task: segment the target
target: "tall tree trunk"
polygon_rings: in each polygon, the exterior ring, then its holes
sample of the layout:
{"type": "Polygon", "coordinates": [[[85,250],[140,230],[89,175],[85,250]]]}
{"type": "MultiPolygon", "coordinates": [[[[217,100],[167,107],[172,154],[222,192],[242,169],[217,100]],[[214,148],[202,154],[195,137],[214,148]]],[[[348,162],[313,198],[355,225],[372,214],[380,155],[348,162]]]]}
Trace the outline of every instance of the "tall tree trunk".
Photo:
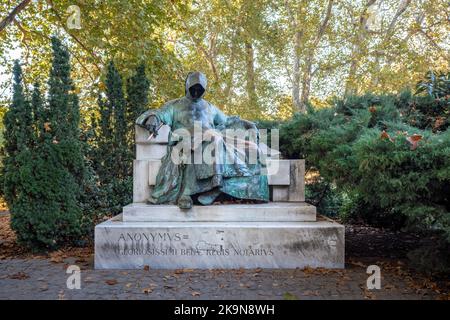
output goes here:
{"type": "Polygon", "coordinates": [[[246,75],[247,79],[246,88],[248,97],[250,104],[250,105],[254,106],[257,105],[257,98],[255,81],[254,60],[254,53],[253,46],[250,40],[245,42],[246,56],[246,75]]]}
{"type": "Polygon", "coordinates": [[[306,111],[306,106],[309,99],[310,93],[311,84],[312,76],[312,62],[313,56],[308,56],[310,57],[307,57],[303,71],[302,85],[301,102],[300,100],[301,106],[301,111],[304,112],[306,111]]]}
{"type": "Polygon", "coordinates": [[[228,75],[227,76],[225,83],[225,87],[223,91],[224,101],[225,105],[227,105],[230,100],[231,89],[233,84],[234,72],[235,68],[234,63],[235,65],[235,58],[234,47],[233,45],[230,61],[230,71],[228,75]]]}
{"type": "MultiPolygon", "coordinates": [[[[296,111],[303,113],[306,112],[306,106],[310,96],[312,76],[313,76],[312,68],[318,46],[325,32],[331,17],[331,13],[334,2],[334,0],[329,0],[324,17],[317,30],[316,36],[313,38],[312,43],[306,53],[302,52],[305,59],[303,68],[300,67],[302,43],[303,37],[303,31],[298,28],[298,20],[294,20],[294,26],[296,31],[294,35],[294,57],[293,66],[292,89],[292,93],[293,103],[296,111]],[[302,76],[300,76],[300,72],[302,72],[302,76]]],[[[286,4],[287,9],[290,13],[290,7],[286,4]]],[[[291,12],[291,17],[294,17],[291,12]]]]}
{"type": "Polygon", "coordinates": [[[382,41],[379,46],[381,48],[380,50],[376,50],[375,55],[375,70],[371,79],[371,89],[375,89],[378,84],[380,79],[381,65],[382,65],[381,61],[384,57],[385,53],[385,49],[382,49],[384,45],[389,42],[393,35],[394,35],[395,27],[400,17],[406,10],[410,4],[412,0],[406,0],[402,1],[396,11],[395,15],[391,21],[382,41]]]}
{"type": "Polygon", "coordinates": [[[235,30],[232,40],[229,62],[230,70],[228,74],[226,76],[225,83],[225,87],[223,91],[223,101],[226,108],[230,100],[230,96],[231,90],[233,84],[233,80],[235,68],[236,54],[236,38],[238,34],[238,30],[235,30]]]}
{"type": "Polygon", "coordinates": [[[331,17],[331,13],[334,2],[334,0],[329,0],[326,10],[324,18],[319,26],[316,36],[314,40],[311,48],[308,54],[305,59],[305,64],[303,70],[302,84],[301,107],[301,111],[306,111],[306,105],[309,100],[311,88],[311,83],[313,74],[312,72],[312,68],[316,54],[317,48],[325,32],[331,17]]]}
{"type": "Polygon", "coordinates": [[[297,30],[294,35],[294,61],[293,65],[292,94],[293,102],[295,110],[299,112],[303,112],[306,111],[302,108],[302,104],[300,98],[300,60],[301,42],[303,33],[301,30],[297,30]]]}
{"type": "Polygon", "coordinates": [[[355,91],[354,85],[355,75],[359,64],[359,60],[361,55],[362,48],[366,34],[367,26],[367,21],[368,19],[367,12],[370,6],[372,6],[377,0],[368,0],[361,14],[360,14],[358,31],[357,32],[357,39],[354,44],[351,55],[351,62],[349,70],[349,73],[347,77],[345,88],[345,96],[349,95],[355,91]]]}

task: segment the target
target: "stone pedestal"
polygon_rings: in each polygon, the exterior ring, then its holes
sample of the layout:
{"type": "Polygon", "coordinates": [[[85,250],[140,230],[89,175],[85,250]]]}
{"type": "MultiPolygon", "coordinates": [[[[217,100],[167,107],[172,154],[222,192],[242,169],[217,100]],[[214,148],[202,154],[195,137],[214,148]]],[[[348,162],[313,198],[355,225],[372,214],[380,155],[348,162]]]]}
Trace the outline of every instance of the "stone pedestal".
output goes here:
{"type": "Polygon", "coordinates": [[[95,231],[95,267],[99,269],[127,269],[142,268],[147,265],[153,268],[171,269],[180,268],[300,268],[305,267],[344,268],[344,226],[322,217],[316,220],[315,207],[302,203],[270,203],[262,205],[238,205],[196,206],[188,211],[183,211],[174,206],[133,204],[124,208],[123,214],[96,226],[95,231]]]}
{"type": "Polygon", "coordinates": [[[123,208],[123,213],[95,227],[95,269],[132,269],[145,267],[169,269],[186,268],[300,268],[307,267],[344,268],[344,227],[331,220],[316,216],[316,207],[305,203],[304,185],[305,165],[304,160],[296,160],[268,159],[267,172],[271,202],[264,204],[243,204],[196,206],[189,210],[181,210],[175,205],[149,205],[145,204],[155,183],[161,160],[166,151],[168,128],[164,125],[156,139],[147,140],[148,133],[140,128],[136,128],[136,138],[137,150],[133,176],[133,203],[123,208]]]}
{"type": "Polygon", "coordinates": [[[312,222],[123,222],[119,216],[97,226],[95,230],[95,269],[141,269],[147,265],[153,268],[169,269],[184,268],[281,268],[313,267],[344,268],[344,226],[328,220],[312,222]]]}

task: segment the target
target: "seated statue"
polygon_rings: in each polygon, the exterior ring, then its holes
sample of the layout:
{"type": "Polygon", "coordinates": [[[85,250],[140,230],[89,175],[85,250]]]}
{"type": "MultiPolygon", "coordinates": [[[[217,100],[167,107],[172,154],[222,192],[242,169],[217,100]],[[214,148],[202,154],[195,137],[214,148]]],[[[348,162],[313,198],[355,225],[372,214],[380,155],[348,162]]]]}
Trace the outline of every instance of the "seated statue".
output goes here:
{"type": "Polygon", "coordinates": [[[270,199],[267,176],[261,172],[265,166],[259,147],[259,133],[254,123],[241,119],[236,116],[227,116],[217,108],[209,102],[203,99],[207,86],[206,76],[199,72],[189,72],[185,82],[185,96],[168,102],[160,108],[146,111],[136,120],[136,124],[148,130],[150,138],[156,136],[160,127],[164,124],[170,127],[168,148],[158,172],[155,185],[148,202],[154,204],[176,204],[183,209],[190,209],[194,203],[209,205],[219,200],[227,201],[235,201],[239,199],[258,202],[266,202],[270,199]],[[228,141],[229,131],[250,133],[245,138],[237,138],[233,133],[233,141],[228,141]],[[236,146],[236,140],[238,145],[244,146],[245,150],[236,146]],[[252,158],[251,151],[255,152],[252,158]]]}

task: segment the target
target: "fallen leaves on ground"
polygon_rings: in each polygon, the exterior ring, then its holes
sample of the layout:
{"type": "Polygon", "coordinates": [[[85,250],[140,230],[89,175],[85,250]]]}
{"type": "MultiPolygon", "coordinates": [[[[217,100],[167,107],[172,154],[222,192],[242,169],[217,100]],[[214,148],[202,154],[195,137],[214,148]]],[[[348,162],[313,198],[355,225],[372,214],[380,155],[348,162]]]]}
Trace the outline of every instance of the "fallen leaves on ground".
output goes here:
{"type": "Polygon", "coordinates": [[[362,262],[351,259],[348,259],[347,264],[363,268],[366,268],[366,265],[363,263],[362,262]]]}
{"type": "Polygon", "coordinates": [[[193,272],[196,270],[189,268],[185,268],[181,269],[176,269],[174,272],[174,274],[178,274],[176,275],[187,273],[193,272]]]}
{"type": "Polygon", "coordinates": [[[388,133],[384,130],[383,130],[380,136],[381,139],[385,139],[390,141],[393,142],[393,140],[388,133]]]}
{"type": "Polygon", "coordinates": [[[49,288],[47,284],[45,284],[39,287],[40,292],[41,291],[47,291],[49,288]]]}
{"type": "Polygon", "coordinates": [[[169,285],[168,284],[164,285],[164,288],[167,289],[173,289],[176,287],[173,285],[169,285]]]}
{"type": "Polygon", "coordinates": [[[17,272],[17,273],[10,275],[9,278],[12,279],[22,280],[30,278],[31,277],[27,274],[23,272],[17,272]]]}
{"type": "Polygon", "coordinates": [[[150,286],[142,289],[142,293],[147,294],[152,293],[153,291],[157,286],[157,284],[152,283],[149,285],[150,286]]]}
{"type": "Polygon", "coordinates": [[[367,289],[365,286],[363,289],[362,287],[364,294],[364,298],[368,300],[375,300],[376,298],[375,294],[367,289]]]}
{"type": "Polygon", "coordinates": [[[143,290],[142,288],[142,293],[147,294],[154,292],[153,291],[153,289],[151,288],[144,288],[143,290]]]}
{"type": "Polygon", "coordinates": [[[0,260],[9,259],[50,259],[51,262],[56,263],[62,263],[65,258],[72,257],[76,258],[78,262],[85,261],[84,264],[92,260],[94,252],[93,246],[83,247],[68,247],[49,253],[35,253],[17,243],[17,238],[15,233],[10,226],[10,214],[0,214],[0,260]]]}
{"type": "Polygon", "coordinates": [[[8,209],[7,203],[6,202],[3,197],[0,197],[0,211],[7,211],[8,209]]]}
{"type": "Polygon", "coordinates": [[[104,282],[109,285],[114,285],[118,284],[118,281],[115,279],[109,279],[104,282]]]}
{"type": "Polygon", "coordinates": [[[86,277],[84,280],[85,283],[91,283],[96,282],[91,278],[93,277],[86,277]]]}
{"type": "Polygon", "coordinates": [[[63,252],[59,250],[57,251],[55,251],[49,254],[50,257],[50,261],[54,263],[62,263],[64,260],[65,256],[63,252]]]}
{"type": "Polygon", "coordinates": [[[192,291],[191,294],[193,297],[199,296],[202,294],[200,292],[196,291],[192,291]]]}
{"type": "Polygon", "coordinates": [[[332,273],[341,273],[341,271],[337,269],[316,268],[307,267],[304,268],[300,270],[306,275],[326,275],[332,273]]]}
{"type": "Polygon", "coordinates": [[[307,290],[302,294],[305,296],[319,296],[319,292],[316,290],[307,290]]]}

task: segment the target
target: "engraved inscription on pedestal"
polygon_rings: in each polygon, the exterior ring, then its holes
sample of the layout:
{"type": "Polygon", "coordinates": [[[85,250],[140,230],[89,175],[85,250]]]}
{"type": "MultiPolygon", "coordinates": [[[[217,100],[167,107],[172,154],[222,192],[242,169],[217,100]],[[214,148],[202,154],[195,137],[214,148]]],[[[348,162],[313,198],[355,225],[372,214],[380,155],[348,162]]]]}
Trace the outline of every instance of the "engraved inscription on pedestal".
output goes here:
{"type": "Polygon", "coordinates": [[[216,231],[221,236],[215,242],[200,240],[196,240],[191,243],[193,245],[189,245],[183,240],[189,240],[189,235],[187,234],[165,232],[147,233],[121,233],[115,247],[116,254],[121,255],[138,255],[161,256],[171,255],[176,256],[272,256],[274,253],[270,246],[254,246],[250,245],[243,247],[238,243],[225,243],[224,238],[223,231],[216,231]]]}
{"type": "Polygon", "coordinates": [[[343,226],[329,221],[307,222],[268,222],[264,223],[252,222],[219,222],[215,223],[185,222],[113,222],[109,221],[96,227],[96,268],[141,268],[145,265],[155,268],[254,268],[258,267],[271,268],[321,267],[342,268],[344,263],[344,239],[343,226]]]}

